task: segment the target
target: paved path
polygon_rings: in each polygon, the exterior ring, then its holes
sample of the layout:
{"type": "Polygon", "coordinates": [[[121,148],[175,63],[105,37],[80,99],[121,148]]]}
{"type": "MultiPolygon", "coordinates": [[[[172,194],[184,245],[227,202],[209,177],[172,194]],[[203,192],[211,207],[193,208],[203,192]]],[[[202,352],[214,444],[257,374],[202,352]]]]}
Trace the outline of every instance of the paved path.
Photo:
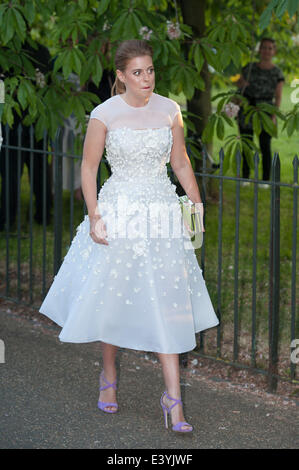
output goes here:
{"type": "Polygon", "coordinates": [[[60,329],[43,325],[8,313],[0,312],[0,338],[5,342],[5,363],[0,365],[1,389],[1,415],[0,448],[57,448],[148,449],[177,449],[298,448],[298,407],[284,410],[279,409],[272,405],[264,404],[261,397],[241,394],[233,390],[219,390],[203,380],[199,381],[188,378],[189,387],[182,382],[182,394],[186,419],[196,428],[193,433],[181,435],[164,429],[162,411],[159,404],[160,395],[164,389],[161,366],[144,359],[144,353],[128,350],[119,350],[118,361],[118,400],[120,408],[117,414],[107,415],[97,409],[98,389],[98,376],[101,369],[100,343],[77,344],[61,343],[57,337],[60,329]]]}

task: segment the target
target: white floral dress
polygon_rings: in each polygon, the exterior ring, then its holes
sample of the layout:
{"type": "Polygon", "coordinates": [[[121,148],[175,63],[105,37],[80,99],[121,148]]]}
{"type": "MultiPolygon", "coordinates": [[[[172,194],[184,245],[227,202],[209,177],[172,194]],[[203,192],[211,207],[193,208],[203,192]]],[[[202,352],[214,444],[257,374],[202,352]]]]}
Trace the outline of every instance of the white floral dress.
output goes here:
{"type": "Polygon", "coordinates": [[[107,127],[105,147],[112,174],[100,190],[98,197],[98,207],[106,226],[108,245],[94,243],[89,234],[89,220],[87,215],[77,228],[77,232],[58,272],[40,308],[41,312],[62,327],[59,337],[60,341],[77,343],[99,341],[131,349],[167,353],[180,353],[192,350],[196,345],[195,333],[219,324],[194,252],[187,243],[177,193],[167,174],[166,164],[169,162],[173,139],[171,129],[173,121],[180,108],[173,100],[153,93],[146,106],[137,108],[127,104],[119,94],[98,105],[92,112],[90,118],[101,120],[107,127]]]}

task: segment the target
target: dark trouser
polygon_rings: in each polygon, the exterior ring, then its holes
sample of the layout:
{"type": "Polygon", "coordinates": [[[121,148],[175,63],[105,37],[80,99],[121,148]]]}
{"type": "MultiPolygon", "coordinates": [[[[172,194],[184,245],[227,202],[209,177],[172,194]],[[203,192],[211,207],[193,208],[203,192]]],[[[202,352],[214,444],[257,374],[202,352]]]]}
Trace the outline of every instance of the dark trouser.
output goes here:
{"type": "MultiPolygon", "coordinates": [[[[263,129],[259,136],[259,140],[260,148],[262,156],[262,163],[263,173],[262,180],[270,180],[271,164],[271,158],[272,160],[271,151],[271,136],[263,129]]],[[[243,152],[243,165],[242,178],[249,178],[250,169],[245,156],[243,152]]],[[[247,137],[251,140],[253,140],[253,130],[243,129],[240,128],[240,134],[247,134],[252,137],[247,137]]]]}
{"type": "MultiPolygon", "coordinates": [[[[16,220],[17,207],[18,185],[18,149],[8,149],[8,180],[6,176],[6,149],[2,147],[0,157],[0,171],[2,183],[1,188],[0,228],[2,230],[7,219],[6,210],[6,192],[8,183],[9,203],[8,213],[10,226],[16,220]]],[[[46,223],[50,223],[50,212],[53,202],[51,190],[51,174],[50,167],[47,160],[47,155],[40,153],[32,152],[33,158],[33,190],[35,197],[35,206],[36,208],[34,217],[36,221],[41,224],[43,220],[43,163],[46,158],[45,172],[46,170],[46,188],[45,192],[46,202],[46,223]]],[[[24,162],[27,165],[30,179],[31,172],[30,163],[30,151],[20,151],[20,165],[21,169],[20,176],[23,174],[24,162]]],[[[22,147],[30,148],[30,140],[29,127],[24,126],[22,134],[22,147]]],[[[17,145],[18,139],[17,132],[17,128],[13,127],[10,131],[9,136],[9,145],[17,145]]],[[[38,142],[34,140],[34,148],[37,150],[43,150],[43,139],[38,142]]],[[[5,132],[2,139],[5,144],[5,132]]]]}

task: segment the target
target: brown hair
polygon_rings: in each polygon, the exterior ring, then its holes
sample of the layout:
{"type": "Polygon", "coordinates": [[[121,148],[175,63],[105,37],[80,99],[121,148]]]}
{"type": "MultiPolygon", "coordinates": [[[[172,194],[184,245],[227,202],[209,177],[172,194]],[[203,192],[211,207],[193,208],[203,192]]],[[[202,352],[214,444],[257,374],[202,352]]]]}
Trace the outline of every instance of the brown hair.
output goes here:
{"type": "Polygon", "coordinates": [[[259,48],[261,48],[261,46],[262,46],[264,42],[271,42],[276,50],[276,41],[273,39],[268,37],[264,37],[263,39],[262,37],[259,48]]]}
{"type": "MultiPolygon", "coordinates": [[[[114,60],[115,64],[115,68],[123,72],[125,71],[128,61],[134,58],[147,55],[153,58],[153,51],[151,45],[145,40],[141,40],[133,39],[124,41],[119,45],[116,51],[114,60]]],[[[125,86],[116,76],[116,78],[111,90],[111,95],[114,95],[124,93],[126,90],[125,86]]]]}

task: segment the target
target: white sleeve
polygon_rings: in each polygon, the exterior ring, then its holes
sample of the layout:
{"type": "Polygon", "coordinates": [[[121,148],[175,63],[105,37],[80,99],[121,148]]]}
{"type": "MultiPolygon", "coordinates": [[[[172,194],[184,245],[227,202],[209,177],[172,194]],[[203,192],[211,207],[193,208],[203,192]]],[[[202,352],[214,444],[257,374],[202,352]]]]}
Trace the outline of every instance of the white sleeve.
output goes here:
{"type": "Polygon", "coordinates": [[[172,105],[170,110],[169,113],[171,121],[171,125],[172,127],[175,118],[179,113],[181,116],[181,109],[179,105],[176,101],[172,100],[168,100],[171,102],[171,106],[172,105]]]}
{"type": "Polygon", "coordinates": [[[107,128],[108,126],[107,119],[106,115],[105,108],[103,105],[103,103],[102,103],[96,107],[92,110],[90,115],[90,119],[97,119],[101,121],[107,128]]]}
{"type": "Polygon", "coordinates": [[[142,107],[134,107],[125,102],[121,95],[115,95],[105,101],[94,108],[90,114],[90,119],[98,119],[105,125],[108,131],[118,128],[144,129],[151,128],[159,128],[165,126],[172,127],[174,119],[181,111],[180,106],[173,100],[163,96],[153,93],[148,104],[142,107]]]}

